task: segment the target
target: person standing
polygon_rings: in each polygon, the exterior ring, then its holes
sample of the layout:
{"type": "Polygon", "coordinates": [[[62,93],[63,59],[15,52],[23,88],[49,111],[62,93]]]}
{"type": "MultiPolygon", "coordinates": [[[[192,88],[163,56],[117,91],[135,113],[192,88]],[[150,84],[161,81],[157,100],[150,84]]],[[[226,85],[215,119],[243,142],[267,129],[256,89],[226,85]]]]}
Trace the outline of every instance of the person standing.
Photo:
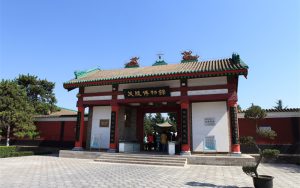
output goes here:
{"type": "Polygon", "coordinates": [[[147,133],[144,137],[144,150],[147,151],[148,151],[148,140],[147,133]]]}
{"type": "Polygon", "coordinates": [[[167,142],[167,136],[165,132],[164,131],[161,135],[160,140],[162,147],[162,152],[166,152],[167,142]]]}
{"type": "Polygon", "coordinates": [[[147,138],[148,144],[148,150],[152,151],[153,145],[153,143],[154,139],[152,134],[149,134],[147,138]]]}

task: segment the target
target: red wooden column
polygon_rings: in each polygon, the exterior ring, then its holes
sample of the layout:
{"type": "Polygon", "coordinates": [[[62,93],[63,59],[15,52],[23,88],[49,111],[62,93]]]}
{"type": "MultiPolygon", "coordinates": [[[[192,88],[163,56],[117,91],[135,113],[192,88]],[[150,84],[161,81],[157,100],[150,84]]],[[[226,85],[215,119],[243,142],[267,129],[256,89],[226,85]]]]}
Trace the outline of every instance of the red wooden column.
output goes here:
{"type": "Polygon", "coordinates": [[[145,114],[142,108],[140,107],[137,108],[137,113],[136,128],[136,137],[140,144],[141,150],[143,146],[143,130],[144,128],[143,129],[144,124],[143,126],[144,116],[145,114]]]}
{"type": "Polygon", "coordinates": [[[112,152],[116,152],[118,149],[119,135],[118,122],[119,106],[118,104],[114,104],[110,107],[112,107],[111,116],[110,134],[110,147],[109,151],[112,152]]]}
{"type": "Polygon", "coordinates": [[[190,149],[190,136],[191,138],[190,129],[190,113],[189,102],[187,101],[182,101],[181,104],[181,118],[180,116],[181,122],[181,154],[184,155],[189,155],[191,154],[190,149]]]}
{"type": "Polygon", "coordinates": [[[230,116],[230,120],[231,136],[231,152],[234,153],[238,154],[242,153],[240,151],[239,134],[238,122],[237,113],[237,103],[234,103],[231,101],[228,102],[230,116]]]}
{"type": "Polygon", "coordinates": [[[78,99],[77,105],[78,109],[77,118],[76,130],[75,147],[74,146],[73,150],[83,150],[82,145],[83,147],[83,143],[84,125],[84,111],[85,107],[83,105],[83,98],[81,94],[84,92],[84,88],[79,88],[79,94],[77,95],[78,99]]]}
{"type": "Polygon", "coordinates": [[[231,140],[231,152],[236,154],[240,154],[242,152],[240,152],[239,133],[238,123],[237,110],[237,102],[238,98],[237,95],[237,91],[238,77],[236,76],[230,76],[229,78],[228,76],[228,81],[229,89],[228,87],[229,93],[228,104],[230,119],[231,140]]]}

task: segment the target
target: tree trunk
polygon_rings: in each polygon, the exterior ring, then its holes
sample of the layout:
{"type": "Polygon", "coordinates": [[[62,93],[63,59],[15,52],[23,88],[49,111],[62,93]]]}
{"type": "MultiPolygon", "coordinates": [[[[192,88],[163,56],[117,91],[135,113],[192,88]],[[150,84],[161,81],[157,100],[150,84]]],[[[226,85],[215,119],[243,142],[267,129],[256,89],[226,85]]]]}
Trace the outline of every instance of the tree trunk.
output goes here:
{"type": "Polygon", "coordinates": [[[8,125],[7,129],[7,133],[6,146],[9,146],[10,136],[10,125],[8,125]]]}
{"type": "Polygon", "coordinates": [[[256,177],[258,178],[258,176],[257,169],[263,157],[262,152],[262,151],[258,146],[256,143],[255,146],[258,150],[259,152],[259,159],[258,159],[256,164],[255,167],[255,171],[254,172],[256,177]]]}

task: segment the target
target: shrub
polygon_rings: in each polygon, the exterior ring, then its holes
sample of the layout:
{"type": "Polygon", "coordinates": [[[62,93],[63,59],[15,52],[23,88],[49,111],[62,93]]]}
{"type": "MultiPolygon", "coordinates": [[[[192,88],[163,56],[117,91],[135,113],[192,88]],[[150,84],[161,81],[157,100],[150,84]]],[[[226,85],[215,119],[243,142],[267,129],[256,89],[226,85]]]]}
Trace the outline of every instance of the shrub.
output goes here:
{"type": "Polygon", "coordinates": [[[278,156],[280,152],[279,150],[275,149],[264,149],[262,152],[263,157],[268,158],[274,158],[278,156]]]}
{"type": "Polygon", "coordinates": [[[254,166],[243,166],[242,169],[244,173],[250,176],[254,177],[256,174],[255,175],[256,171],[256,166],[252,165],[254,166]]]}
{"type": "Polygon", "coordinates": [[[10,157],[25,156],[33,155],[34,153],[31,151],[24,151],[18,152],[16,146],[0,146],[0,158],[10,157]]]}
{"type": "Polygon", "coordinates": [[[9,157],[10,155],[10,153],[12,153],[16,152],[16,146],[0,146],[0,157],[9,157]]]}
{"type": "Polygon", "coordinates": [[[20,152],[16,152],[18,153],[18,156],[29,156],[34,155],[34,152],[30,151],[24,151],[20,152]]]}
{"type": "Polygon", "coordinates": [[[4,153],[15,152],[16,150],[16,146],[0,146],[0,153],[4,153]]]}

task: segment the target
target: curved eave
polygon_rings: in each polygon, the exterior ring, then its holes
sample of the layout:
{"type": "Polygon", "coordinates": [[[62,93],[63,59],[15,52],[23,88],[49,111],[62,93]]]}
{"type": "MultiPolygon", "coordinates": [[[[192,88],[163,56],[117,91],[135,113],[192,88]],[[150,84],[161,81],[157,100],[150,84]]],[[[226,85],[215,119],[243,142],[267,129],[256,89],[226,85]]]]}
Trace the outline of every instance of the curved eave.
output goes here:
{"type": "Polygon", "coordinates": [[[93,86],[104,85],[120,84],[131,83],[137,83],[144,82],[157,81],[170,80],[174,80],[182,78],[191,78],[212,77],[220,76],[235,75],[244,75],[246,78],[248,74],[248,69],[239,69],[235,70],[218,71],[200,72],[194,72],[192,71],[188,72],[188,71],[181,73],[168,74],[152,75],[142,76],[136,77],[109,79],[82,80],[71,82],[67,82],[63,84],[63,87],[69,91],[79,87],[93,86]]]}

